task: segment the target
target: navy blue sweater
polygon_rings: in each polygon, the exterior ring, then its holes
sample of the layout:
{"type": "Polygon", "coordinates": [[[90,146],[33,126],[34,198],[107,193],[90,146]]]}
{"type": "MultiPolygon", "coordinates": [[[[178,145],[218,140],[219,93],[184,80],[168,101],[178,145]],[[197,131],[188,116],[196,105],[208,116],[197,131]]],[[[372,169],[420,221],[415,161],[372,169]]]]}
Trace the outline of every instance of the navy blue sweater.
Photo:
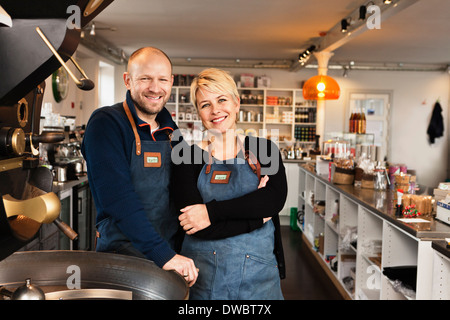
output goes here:
{"type": "MultiPolygon", "coordinates": [[[[153,227],[146,217],[144,208],[135,192],[131,179],[130,168],[132,150],[135,138],[130,123],[120,102],[112,106],[96,109],[92,114],[87,125],[82,145],[82,152],[87,164],[88,177],[90,186],[97,210],[97,223],[107,217],[111,217],[126,237],[132,242],[134,246],[148,258],[161,267],[174,256],[175,252],[153,227]]],[[[159,141],[168,139],[166,130],[173,131],[177,128],[171,117],[170,113],[165,108],[158,114],[156,119],[160,125],[160,129],[152,134],[150,125],[138,118],[134,104],[128,91],[125,98],[135,121],[140,140],[154,140],[159,141]]],[[[151,192],[151,185],[148,192],[151,192]]]]}

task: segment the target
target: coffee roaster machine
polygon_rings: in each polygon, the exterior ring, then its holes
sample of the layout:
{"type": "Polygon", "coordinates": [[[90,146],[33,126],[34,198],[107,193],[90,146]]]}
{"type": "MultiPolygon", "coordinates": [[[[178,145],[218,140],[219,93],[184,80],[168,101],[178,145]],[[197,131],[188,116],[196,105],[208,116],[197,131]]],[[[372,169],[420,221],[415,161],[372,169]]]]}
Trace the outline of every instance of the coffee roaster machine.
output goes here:
{"type": "Polygon", "coordinates": [[[35,238],[43,224],[54,223],[69,237],[73,240],[77,235],[59,219],[61,205],[58,196],[52,192],[53,175],[47,168],[39,165],[39,143],[56,143],[64,140],[64,133],[52,132],[38,132],[46,78],[62,67],[66,69],[70,77],[81,90],[92,90],[94,84],[72,57],[78,46],[82,29],[109,5],[114,0],[1,0],[0,6],[0,192],[0,299],[184,299],[188,297],[188,288],[183,278],[174,272],[163,271],[149,260],[112,254],[84,251],[21,251],[23,247],[35,238]],[[72,62],[80,73],[78,77],[66,67],[72,62]]]}

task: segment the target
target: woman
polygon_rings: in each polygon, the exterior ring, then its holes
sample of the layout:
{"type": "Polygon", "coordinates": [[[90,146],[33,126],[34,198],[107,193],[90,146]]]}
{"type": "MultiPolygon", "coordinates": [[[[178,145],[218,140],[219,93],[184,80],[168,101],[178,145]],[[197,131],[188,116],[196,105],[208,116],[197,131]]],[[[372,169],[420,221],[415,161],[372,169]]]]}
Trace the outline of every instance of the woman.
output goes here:
{"type": "Polygon", "coordinates": [[[278,148],[267,139],[236,135],[236,119],[240,105],[239,96],[234,80],[224,71],[217,69],[206,69],[195,78],[191,86],[191,100],[196,107],[206,131],[207,139],[182,151],[190,153],[190,162],[177,165],[174,171],[175,200],[178,208],[183,213],[179,216],[180,224],[186,232],[182,247],[182,254],[192,258],[200,270],[196,284],[190,290],[190,299],[283,299],[280,284],[280,277],[284,277],[284,260],[280,234],[278,213],[283,207],[287,194],[287,185],[285,172],[278,148]],[[274,163],[278,166],[277,170],[268,170],[274,163]]]}

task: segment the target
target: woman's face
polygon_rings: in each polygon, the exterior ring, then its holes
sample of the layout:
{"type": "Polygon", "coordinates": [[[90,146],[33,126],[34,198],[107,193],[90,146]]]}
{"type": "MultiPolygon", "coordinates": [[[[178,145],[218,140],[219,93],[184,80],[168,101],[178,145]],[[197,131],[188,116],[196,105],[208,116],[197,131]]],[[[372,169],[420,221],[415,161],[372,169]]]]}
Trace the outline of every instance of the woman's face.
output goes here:
{"type": "Polygon", "coordinates": [[[223,133],[230,129],[235,129],[236,125],[236,118],[240,108],[239,99],[237,104],[230,94],[226,93],[215,93],[199,88],[196,95],[198,112],[204,126],[206,130],[216,130],[223,133]]]}

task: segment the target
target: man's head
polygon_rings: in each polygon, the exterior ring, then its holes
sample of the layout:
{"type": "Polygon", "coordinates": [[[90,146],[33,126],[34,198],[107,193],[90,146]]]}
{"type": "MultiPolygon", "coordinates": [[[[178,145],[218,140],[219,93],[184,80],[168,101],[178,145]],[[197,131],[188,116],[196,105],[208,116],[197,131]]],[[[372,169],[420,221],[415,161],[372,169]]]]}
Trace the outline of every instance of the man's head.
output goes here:
{"type": "Polygon", "coordinates": [[[149,47],[145,47],[135,51],[130,57],[128,63],[127,70],[124,74],[124,81],[127,88],[131,92],[131,97],[136,107],[138,115],[140,118],[150,123],[162,109],[168,100],[170,96],[173,82],[172,67],[171,61],[165,53],[157,48],[149,47]]]}

